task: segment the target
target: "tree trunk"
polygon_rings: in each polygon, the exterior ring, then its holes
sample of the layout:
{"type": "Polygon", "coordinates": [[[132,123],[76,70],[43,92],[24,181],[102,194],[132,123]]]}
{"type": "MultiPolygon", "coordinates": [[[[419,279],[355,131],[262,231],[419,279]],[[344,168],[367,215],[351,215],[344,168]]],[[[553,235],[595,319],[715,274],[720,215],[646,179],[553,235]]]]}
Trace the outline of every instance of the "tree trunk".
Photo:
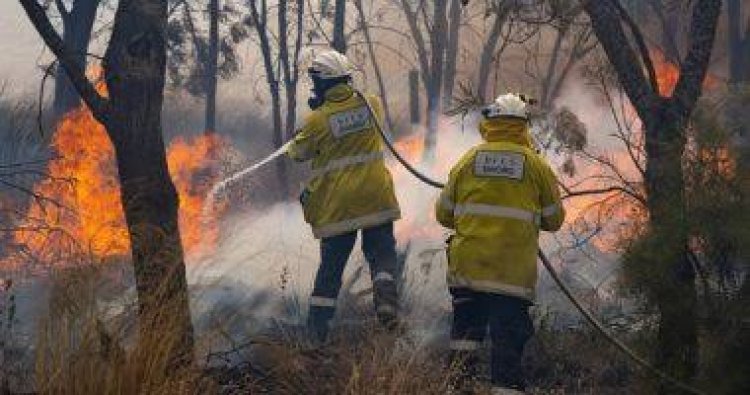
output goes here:
{"type": "Polygon", "coordinates": [[[424,144],[423,160],[428,163],[434,162],[435,152],[437,145],[437,136],[441,111],[442,97],[442,86],[444,74],[445,54],[445,41],[447,34],[447,23],[446,16],[447,0],[435,0],[434,5],[433,25],[430,37],[431,60],[429,73],[423,73],[423,76],[427,78],[425,82],[427,93],[427,130],[425,135],[424,144]]]}
{"type": "Polygon", "coordinates": [[[102,97],[86,78],[83,69],[52,26],[43,8],[34,0],[19,0],[38,33],[63,66],[72,83],[97,120],[103,124],[114,147],[121,190],[122,202],[131,245],[138,301],[139,345],[144,350],[158,345],[171,366],[192,362],[193,334],[185,267],[178,223],[178,196],[169,175],[161,127],[161,113],[166,64],[166,44],[163,32],[167,25],[167,2],[156,0],[122,0],[118,3],[112,32],[103,63],[109,98],[102,97]]]}
{"type": "Polygon", "coordinates": [[[679,25],[679,13],[671,6],[665,7],[663,0],[651,0],[650,4],[656,14],[661,24],[661,47],[666,60],[671,63],[676,64],[680,64],[681,58],[678,41],[679,25]]]}
{"type": "MultiPolygon", "coordinates": [[[[281,147],[284,143],[284,126],[282,122],[280,89],[278,83],[276,83],[270,86],[270,90],[272,105],[273,140],[273,144],[277,148],[281,147]]],[[[277,160],[276,164],[279,182],[279,192],[281,200],[286,200],[290,194],[290,190],[288,186],[288,175],[286,162],[282,160],[277,160]]]]}
{"type": "Polygon", "coordinates": [[[355,0],[354,4],[358,14],[362,28],[363,35],[366,42],[369,54],[372,64],[379,90],[379,95],[383,105],[383,109],[385,116],[386,125],[390,131],[393,131],[394,125],[391,115],[389,102],[382,73],[380,67],[375,51],[367,20],[366,20],[362,3],[362,0],[355,0]]]}
{"type": "MultiPolygon", "coordinates": [[[[278,83],[275,88],[277,92],[272,94],[275,105],[279,107],[274,110],[274,122],[279,122],[278,126],[275,126],[275,145],[280,148],[294,132],[296,119],[297,91],[297,84],[299,76],[299,58],[302,45],[304,8],[303,0],[296,0],[296,27],[293,51],[290,51],[289,39],[288,35],[290,22],[288,12],[289,8],[287,3],[283,2],[279,3],[278,17],[279,33],[279,55],[283,77],[286,103],[286,116],[284,124],[281,124],[281,116],[280,111],[281,105],[279,88],[278,83]]],[[[278,161],[277,166],[281,182],[280,191],[284,200],[289,198],[290,190],[288,186],[287,167],[286,162],[278,161]]]]}
{"type": "MultiPolygon", "coordinates": [[[[80,68],[85,69],[87,62],[87,52],[98,7],[100,0],[75,0],[70,11],[66,15],[64,10],[61,10],[63,26],[63,41],[70,50],[80,68]]],[[[55,78],[55,87],[53,103],[54,118],[58,120],[64,115],[80,105],[80,96],[69,80],[67,75],[61,66],[58,66],[55,78]]]]}
{"type": "MultiPolygon", "coordinates": [[[[697,297],[695,287],[695,273],[688,259],[688,225],[686,219],[685,191],[682,158],[686,142],[684,131],[687,120],[672,113],[670,100],[662,100],[652,120],[643,120],[646,125],[646,188],[651,227],[649,235],[657,247],[653,252],[659,251],[651,263],[658,265],[659,283],[653,289],[660,315],[657,338],[659,346],[656,355],[657,365],[679,378],[688,381],[695,376],[698,363],[697,317],[697,297]]],[[[671,393],[671,387],[662,387],[660,393],[671,393]]]]}
{"type": "MultiPolygon", "coordinates": [[[[266,1],[249,3],[251,13],[259,40],[260,47],[272,106],[273,143],[276,148],[281,147],[284,142],[284,127],[282,122],[280,84],[275,69],[268,28],[268,6],[266,1]]],[[[280,182],[279,189],[280,196],[283,201],[289,197],[289,192],[287,172],[287,167],[285,161],[276,161],[277,173],[280,182]]],[[[282,40],[286,40],[286,3],[280,3],[279,16],[280,32],[279,36],[282,40]]],[[[288,61],[288,49],[285,44],[280,44],[280,57],[284,63],[288,61]]],[[[283,67],[284,71],[288,71],[288,67],[283,67]]]]}
{"type": "MultiPolygon", "coordinates": [[[[685,207],[682,155],[686,142],[685,128],[700,95],[711,56],[721,4],[721,0],[701,0],[694,3],[690,34],[690,47],[687,55],[680,65],[680,76],[671,97],[661,97],[652,68],[646,76],[641,65],[651,66],[651,59],[644,45],[631,46],[623,27],[623,21],[629,18],[617,0],[598,0],[584,3],[584,8],[592,22],[592,26],[630,101],[636,110],[645,127],[646,177],[647,206],[649,213],[649,233],[644,240],[649,244],[646,262],[639,262],[649,269],[649,278],[643,286],[655,300],[660,314],[657,353],[658,365],[675,377],[689,383],[695,375],[698,363],[695,274],[687,258],[688,234],[685,207]]],[[[629,26],[632,35],[638,41],[644,38],[636,26],[629,26]]],[[[675,389],[666,385],[660,388],[660,393],[673,393],[675,389]]]]}
{"type": "Polygon", "coordinates": [[[729,77],[730,83],[738,84],[750,81],[750,49],[750,21],[744,33],[742,30],[742,24],[743,12],[741,0],[728,0],[728,31],[729,57],[729,77]]]}
{"type": "Polygon", "coordinates": [[[433,162],[436,154],[435,152],[437,145],[437,135],[439,127],[441,98],[440,95],[440,87],[435,87],[441,82],[431,81],[431,87],[427,91],[427,119],[426,132],[424,142],[423,161],[429,164],[433,162]]]}
{"type": "Polygon", "coordinates": [[[170,348],[171,359],[179,363],[192,358],[193,336],[185,268],[178,224],[178,195],[169,175],[161,125],[161,113],[165,80],[166,46],[163,31],[167,23],[166,2],[155,0],[119,1],[112,34],[105,58],[105,75],[111,99],[111,113],[106,128],[115,149],[126,223],[131,240],[139,307],[140,341],[143,346],[152,346],[165,337],[174,341],[170,348]]]}
{"type": "Polygon", "coordinates": [[[218,43],[219,39],[218,30],[219,6],[219,0],[210,0],[209,5],[209,39],[207,64],[205,68],[206,99],[205,106],[205,127],[204,131],[208,134],[216,132],[216,107],[217,85],[218,53],[218,43]]]}
{"type": "MultiPolygon", "coordinates": [[[[297,95],[297,85],[298,75],[291,76],[292,71],[288,62],[284,62],[287,69],[285,80],[286,117],[284,125],[279,134],[276,143],[278,148],[294,135],[296,125],[297,95]]],[[[286,199],[289,195],[289,190],[287,181],[287,170],[285,161],[277,161],[283,165],[279,169],[283,183],[282,192],[286,199]]],[[[295,65],[298,64],[298,59],[292,59],[295,65]]],[[[300,25],[298,29],[304,29],[300,25]]],[[[298,20],[302,20],[301,16],[298,20]]],[[[294,52],[297,54],[300,52],[294,52]]]]}
{"type": "Polygon", "coordinates": [[[410,120],[413,127],[421,123],[421,116],[419,98],[419,71],[415,69],[409,72],[409,94],[410,116],[410,120]]]}
{"type": "Polygon", "coordinates": [[[556,29],[556,37],[545,76],[542,83],[540,99],[540,106],[543,110],[548,111],[552,109],[554,98],[552,95],[554,80],[562,49],[562,44],[567,34],[567,26],[564,26],[556,29]]]}
{"type": "Polygon", "coordinates": [[[347,46],[345,34],[346,0],[336,0],[335,4],[335,8],[333,32],[333,44],[332,42],[333,49],[343,54],[345,54],[347,50],[347,46]]]}
{"type": "MultiPolygon", "coordinates": [[[[729,66],[730,102],[727,106],[726,115],[729,124],[736,137],[737,157],[737,172],[740,184],[743,189],[743,195],[747,198],[750,194],[750,125],[746,122],[748,118],[746,105],[748,98],[747,90],[750,86],[750,36],[750,20],[746,24],[744,34],[742,23],[743,11],[742,0],[727,0],[729,66]]],[[[750,288],[749,281],[745,281],[745,288],[750,288]]]]}
{"type": "Polygon", "coordinates": [[[494,61],[495,53],[499,40],[508,12],[505,6],[495,10],[492,28],[485,41],[482,47],[479,63],[479,68],[477,84],[477,92],[482,101],[487,101],[489,92],[489,78],[494,61]]]}
{"type": "Polygon", "coordinates": [[[453,94],[456,76],[459,42],[461,19],[461,0],[451,0],[449,19],[449,25],[446,50],[445,73],[443,83],[443,108],[449,108],[452,106],[453,94]]]}
{"type": "Polygon", "coordinates": [[[743,37],[742,23],[743,9],[741,0],[727,0],[727,7],[728,30],[729,74],[730,92],[732,96],[732,102],[727,107],[727,117],[737,136],[738,156],[738,174],[745,174],[750,167],[750,158],[748,158],[748,147],[750,147],[750,127],[743,122],[739,121],[745,118],[742,113],[746,109],[735,103],[742,102],[743,91],[748,88],[744,86],[750,81],[750,71],[746,70],[750,67],[750,21],[747,27],[748,31],[743,37]]]}

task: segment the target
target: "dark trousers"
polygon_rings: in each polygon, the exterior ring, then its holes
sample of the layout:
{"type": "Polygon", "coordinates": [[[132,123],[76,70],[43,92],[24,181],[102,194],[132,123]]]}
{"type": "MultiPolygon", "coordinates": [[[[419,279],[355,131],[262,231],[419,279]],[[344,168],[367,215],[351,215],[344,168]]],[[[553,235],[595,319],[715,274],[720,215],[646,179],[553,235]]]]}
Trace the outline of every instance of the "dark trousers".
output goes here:
{"type": "MultiPolygon", "coordinates": [[[[342,277],[346,264],[351,253],[357,237],[357,231],[321,239],[321,263],[317,273],[311,298],[308,324],[316,336],[321,340],[325,340],[328,332],[330,321],[334,317],[336,300],[342,284],[342,277]]],[[[389,222],[385,224],[361,230],[362,234],[362,247],[365,258],[369,264],[373,283],[374,301],[378,318],[382,324],[389,326],[395,324],[397,308],[397,290],[394,275],[396,267],[396,243],[393,231],[393,223],[389,222]]]]}
{"type": "Polygon", "coordinates": [[[521,360],[525,344],[533,333],[533,325],[527,310],[531,303],[522,299],[503,295],[474,291],[464,288],[450,288],[454,312],[451,336],[451,348],[454,361],[463,367],[463,379],[477,377],[477,351],[480,347],[489,327],[491,343],[491,381],[493,386],[524,390],[524,384],[521,360]]]}

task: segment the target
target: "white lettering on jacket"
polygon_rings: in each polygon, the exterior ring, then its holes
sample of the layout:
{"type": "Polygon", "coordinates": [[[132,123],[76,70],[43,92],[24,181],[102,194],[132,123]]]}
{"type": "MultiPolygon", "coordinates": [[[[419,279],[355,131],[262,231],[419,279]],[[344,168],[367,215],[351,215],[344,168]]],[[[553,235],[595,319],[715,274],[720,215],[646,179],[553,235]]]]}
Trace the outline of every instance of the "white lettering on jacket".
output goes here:
{"type": "Polygon", "coordinates": [[[475,161],[475,176],[486,177],[501,177],[522,180],[524,175],[525,155],[521,153],[510,151],[480,151],[476,154],[475,161]]]}
{"type": "Polygon", "coordinates": [[[360,132],[371,127],[369,111],[365,105],[357,108],[340,112],[333,114],[329,117],[329,126],[334,137],[339,138],[354,133],[360,132]]]}

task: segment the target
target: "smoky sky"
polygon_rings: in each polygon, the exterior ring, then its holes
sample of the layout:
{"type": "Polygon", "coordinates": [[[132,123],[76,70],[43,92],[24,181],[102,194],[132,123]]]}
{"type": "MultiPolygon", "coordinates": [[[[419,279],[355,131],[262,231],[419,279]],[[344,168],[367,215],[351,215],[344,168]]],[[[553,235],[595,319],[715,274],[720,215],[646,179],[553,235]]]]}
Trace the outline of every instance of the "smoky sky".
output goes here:
{"type": "Polygon", "coordinates": [[[52,58],[47,51],[40,57],[43,52],[43,43],[28,20],[19,3],[15,1],[3,0],[0,4],[0,83],[5,82],[9,84],[12,91],[20,91],[26,93],[37,86],[42,73],[37,66],[40,62],[47,62],[52,58]]]}

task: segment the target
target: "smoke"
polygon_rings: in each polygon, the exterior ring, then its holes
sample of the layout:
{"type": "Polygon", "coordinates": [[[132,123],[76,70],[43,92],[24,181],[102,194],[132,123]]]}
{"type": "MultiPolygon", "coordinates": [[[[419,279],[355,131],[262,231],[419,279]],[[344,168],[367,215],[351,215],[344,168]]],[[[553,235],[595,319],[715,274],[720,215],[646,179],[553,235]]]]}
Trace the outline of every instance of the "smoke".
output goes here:
{"type": "MultiPolygon", "coordinates": [[[[307,302],[319,263],[319,244],[304,221],[300,204],[287,202],[276,204],[269,208],[254,208],[232,215],[221,223],[220,240],[215,252],[189,263],[192,288],[226,290],[201,302],[206,312],[219,304],[235,304],[240,311],[256,295],[263,295],[263,305],[255,303],[253,314],[267,320],[285,320],[292,324],[300,324],[306,314],[307,302]],[[294,309],[289,307],[290,300],[295,304],[294,309]]],[[[446,264],[443,247],[448,231],[440,226],[434,218],[434,206],[440,191],[420,182],[394,160],[389,160],[387,164],[392,174],[403,218],[395,223],[395,230],[399,248],[405,255],[405,270],[402,300],[406,306],[405,319],[414,331],[434,334],[441,324],[440,320],[450,312],[450,301],[445,280],[446,264]]],[[[422,158],[421,131],[417,130],[412,144],[407,144],[403,139],[395,144],[404,156],[433,179],[447,181],[449,171],[464,153],[481,141],[477,128],[480,115],[472,114],[464,118],[441,118],[434,164],[417,163],[422,158]]],[[[595,99],[574,87],[564,104],[574,110],[590,128],[594,122],[602,122],[604,108],[592,104],[595,99]]],[[[353,288],[360,291],[369,287],[367,267],[358,242],[344,274],[344,284],[354,281],[353,288]]],[[[555,256],[564,258],[565,264],[575,263],[578,255],[568,252],[566,246],[577,240],[564,230],[562,236],[542,235],[541,246],[555,256]]],[[[541,303],[559,305],[560,295],[550,291],[550,280],[543,275],[540,285],[541,303]]],[[[583,268],[581,277],[586,279],[587,273],[597,277],[600,269],[583,268]]],[[[548,159],[553,163],[561,162],[561,155],[551,152],[548,159]]],[[[598,278],[594,278],[584,284],[598,282],[598,278]]]]}
{"type": "MultiPolygon", "coordinates": [[[[301,207],[297,202],[282,202],[266,208],[253,207],[227,216],[221,220],[218,244],[212,254],[191,257],[188,263],[190,287],[196,292],[194,307],[198,317],[205,317],[217,310],[235,310],[235,315],[247,313],[262,322],[283,321],[291,325],[299,325],[306,315],[307,303],[319,262],[319,241],[313,238],[309,225],[304,222],[301,207]]],[[[445,282],[445,260],[443,248],[446,231],[434,219],[434,207],[439,191],[420,182],[399,165],[394,159],[386,163],[393,176],[396,191],[402,212],[402,219],[396,222],[395,229],[399,250],[404,256],[405,264],[401,299],[404,305],[405,319],[414,330],[425,333],[443,332],[433,330],[450,311],[450,303],[445,282]]],[[[450,169],[463,153],[480,140],[473,120],[467,120],[464,125],[454,120],[442,119],[437,159],[433,165],[421,167],[424,172],[439,180],[446,180],[450,169]]],[[[351,290],[342,291],[342,299],[370,287],[368,269],[358,240],[344,274],[343,284],[352,283],[351,290]]],[[[414,162],[423,156],[418,151],[401,153],[414,162]]]]}

